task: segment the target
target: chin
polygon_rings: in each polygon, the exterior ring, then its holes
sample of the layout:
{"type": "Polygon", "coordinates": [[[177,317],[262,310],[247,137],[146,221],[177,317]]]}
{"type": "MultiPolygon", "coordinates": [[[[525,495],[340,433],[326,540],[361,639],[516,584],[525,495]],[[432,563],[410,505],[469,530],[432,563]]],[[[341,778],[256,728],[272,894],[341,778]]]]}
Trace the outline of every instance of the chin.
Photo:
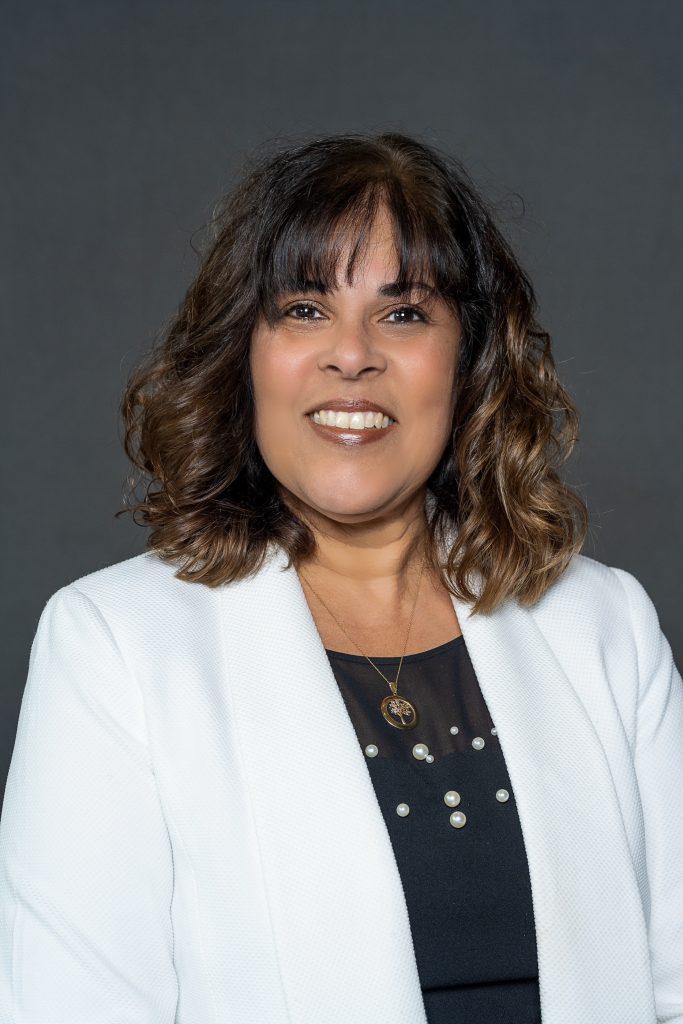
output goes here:
{"type": "Polygon", "coordinates": [[[319,514],[341,522],[359,520],[381,511],[391,500],[391,496],[383,497],[379,495],[360,497],[349,490],[349,495],[346,499],[343,493],[344,487],[337,487],[334,499],[330,500],[330,491],[325,495],[308,494],[303,497],[297,497],[297,504],[303,507],[303,511],[307,507],[319,514]]]}

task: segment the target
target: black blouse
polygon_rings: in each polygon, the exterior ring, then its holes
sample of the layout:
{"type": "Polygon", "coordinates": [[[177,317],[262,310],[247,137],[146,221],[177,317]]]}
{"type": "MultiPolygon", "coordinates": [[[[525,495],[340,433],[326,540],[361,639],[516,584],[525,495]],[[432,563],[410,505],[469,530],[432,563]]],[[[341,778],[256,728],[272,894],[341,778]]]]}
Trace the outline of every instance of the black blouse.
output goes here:
{"type": "MultiPolygon", "coordinates": [[[[417,707],[418,721],[413,729],[399,729],[384,720],[379,706],[391,689],[364,657],[328,650],[328,658],[363,750],[380,807],[385,820],[405,894],[428,1024],[540,1024],[537,952],[529,872],[516,805],[499,739],[470,660],[463,635],[435,648],[404,657],[397,690],[417,707]]],[[[370,657],[388,679],[394,679],[400,658],[370,657]]],[[[366,927],[372,927],[370,907],[366,927]]]]}

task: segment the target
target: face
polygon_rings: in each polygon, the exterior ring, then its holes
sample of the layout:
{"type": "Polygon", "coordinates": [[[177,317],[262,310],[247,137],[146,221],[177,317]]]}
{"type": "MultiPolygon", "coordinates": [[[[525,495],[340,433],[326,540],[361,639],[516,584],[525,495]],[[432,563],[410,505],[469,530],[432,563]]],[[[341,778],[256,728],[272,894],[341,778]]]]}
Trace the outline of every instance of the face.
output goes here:
{"type": "Polygon", "coordinates": [[[283,499],[298,511],[346,525],[381,519],[424,499],[425,485],[450,438],[454,403],[454,384],[461,332],[458,318],[443,300],[416,295],[395,298],[381,289],[395,281],[398,267],[388,215],[379,212],[364,258],[356,263],[353,284],[325,294],[309,290],[280,296],[280,318],[273,329],[262,320],[252,334],[250,358],[256,413],[256,441],[265,463],[279,483],[283,499]],[[364,399],[385,409],[396,422],[385,430],[374,427],[364,431],[315,426],[311,411],[329,408],[332,399],[364,399]]]}

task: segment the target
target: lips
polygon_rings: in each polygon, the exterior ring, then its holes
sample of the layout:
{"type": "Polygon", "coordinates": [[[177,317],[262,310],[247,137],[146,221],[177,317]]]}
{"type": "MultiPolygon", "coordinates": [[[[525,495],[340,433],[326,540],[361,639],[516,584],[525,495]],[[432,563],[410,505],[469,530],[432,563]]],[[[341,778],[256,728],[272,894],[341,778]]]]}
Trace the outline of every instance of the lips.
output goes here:
{"type": "Polygon", "coordinates": [[[396,420],[395,414],[387,407],[376,401],[368,399],[352,398],[345,398],[336,397],[321,400],[307,411],[306,415],[311,415],[314,411],[329,410],[340,412],[365,412],[369,411],[380,412],[391,419],[396,420]]]}
{"type": "Polygon", "coordinates": [[[397,423],[391,423],[385,428],[370,428],[354,430],[350,428],[339,428],[316,422],[309,413],[305,418],[310,426],[317,435],[326,442],[345,449],[365,448],[382,442],[387,438],[392,436],[397,427],[397,423]]]}

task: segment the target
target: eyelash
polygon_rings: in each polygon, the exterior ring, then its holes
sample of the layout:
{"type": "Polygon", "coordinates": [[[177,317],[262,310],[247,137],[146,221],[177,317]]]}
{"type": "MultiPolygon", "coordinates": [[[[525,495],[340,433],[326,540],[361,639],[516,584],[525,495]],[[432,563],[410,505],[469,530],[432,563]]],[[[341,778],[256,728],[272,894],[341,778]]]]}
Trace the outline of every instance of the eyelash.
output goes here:
{"type": "MultiPolygon", "coordinates": [[[[396,313],[403,312],[407,312],[416,313],[424,323],[428,323],[429,319],[423,310],[419,306],[405,305],[390,311],[389,316],[396,313]]],[[[307,302],[297,302],[283,311],[283,316],[288,316],[294,309],[306,308],[321,312],[313,303],[307,302]]],[[[318,318],[308,317],[295,317],[294,319],[300,322],[313,322],[318,318]]],[[[394,322],[392,326],[407,326],[407,324],[419,322],[414,320],[410,320],[403,323],[394,322]]]]}

